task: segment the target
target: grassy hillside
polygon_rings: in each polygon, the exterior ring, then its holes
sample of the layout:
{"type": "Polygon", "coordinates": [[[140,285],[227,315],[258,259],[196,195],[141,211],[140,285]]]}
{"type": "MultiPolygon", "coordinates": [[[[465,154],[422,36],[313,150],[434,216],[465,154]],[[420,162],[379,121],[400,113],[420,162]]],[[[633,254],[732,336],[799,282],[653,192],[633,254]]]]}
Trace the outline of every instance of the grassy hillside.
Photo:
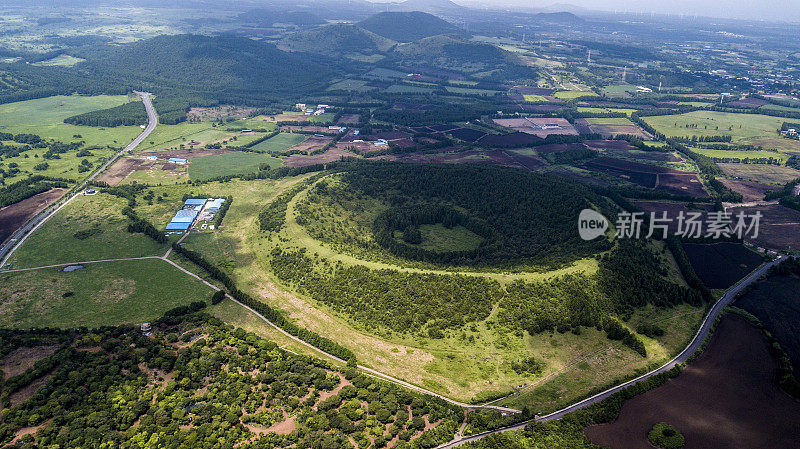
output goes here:
{"type": "Polygon", "coordinates": [[[442,34],[457,33],[461,31],[459,28],[433,15],[417,11],[412,12],[383,12],[370,17],[358,23],[359,27],[384,37],[400,42],[412,42],[428,37],[442,34]]]}

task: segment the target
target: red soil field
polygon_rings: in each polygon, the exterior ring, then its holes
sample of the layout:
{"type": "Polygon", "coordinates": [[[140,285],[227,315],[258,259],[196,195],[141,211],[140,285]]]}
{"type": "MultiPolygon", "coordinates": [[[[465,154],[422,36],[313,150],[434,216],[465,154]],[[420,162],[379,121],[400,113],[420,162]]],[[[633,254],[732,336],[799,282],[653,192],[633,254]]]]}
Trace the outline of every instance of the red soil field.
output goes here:
{"type": "Polygon", "coordinates": [[[702,183],[696,174],[658,174],[658,184],[657,189],[666,191],[678,195],[690,195],[697,198],[706,198],[710,196],[705,190],[702,183]]]}
{"type": "Polygon", "coordinates": [[[676,378],[670,380],[664,385],[634,398],[624,404],[616,421],[587,428],[584,432],[593,443],[614,449],[653,449],[647,439],[647,433],[657,422],[666,422],[676,427],[684,436],[686,449],[704,448],[725,449],[796,449],[800,425],[800,403],[778,388],[775,379],[777,364],[770,354],[766,341],[761,333],[740,317],[728,314],[722,318],[705,352],[676,378]]]}
{"type": "Polygon", "coordinates": [[[4,242],[17,229],[21,226],[28,220],[46,207],[63,196],[67,189],[56,188],[45,192],[40,193],[24,200],[0,209],[0,243],[4,242]]]}
{"type": "Polygon", "coordinates": [[[744,207],[729,208],[728,212],[735,215],[742,211],[746,214],[750,216],[757,211],[761,211],[762,215],[759,228],[759,234],[755,239],[751,238],[746,240],[760,247],[779,250],[786,249],[790,249],[797,250],[800,246],[800,212],[780,205],[768,205],[766,206],[744,207]]]}
{"type": "Polygon", "coordinates": [[[743,202],[749,202],[763,200],[766,193],[769,191],[779,190],[779,188],[771,185],[748,181],[723,178],[718,178],[726,187],[735,192],[741,193],[743,197],[743,202]]]}
{"type": "Polygon", "coordinates": [[[352,152],[336,148],[332,148],[325,152],[325,153],[312,156],[298,155],[293,155],[284,160],[284,165],[291,167],[301,167],[329,162],[338,161],[343,157],[356,157],[356,155],[352,152]]]}

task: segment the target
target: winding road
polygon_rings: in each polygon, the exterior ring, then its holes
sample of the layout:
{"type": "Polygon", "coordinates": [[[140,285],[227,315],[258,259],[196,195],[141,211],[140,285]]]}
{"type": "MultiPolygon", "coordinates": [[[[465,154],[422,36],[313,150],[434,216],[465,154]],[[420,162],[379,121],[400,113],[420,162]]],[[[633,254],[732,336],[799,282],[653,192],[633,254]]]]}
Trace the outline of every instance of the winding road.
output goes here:
{"type": "Polygon", "coordinates": [[[142,99],[148,118],[148,123],[144,130],[129,144],[107,161],[82,182],[81,184],[74,188],[57,202],[33,217],[18,229],[14,233],[0,248],[0,269],[5,266],[11,256],[21,245],[33,231],[83,192],[85,187],[123,155],[133,150],[153,132],[158,122],[158,117],[151,101],[151,94],[147,92],[136,92],[142,99]]]}
{"type": "MultiPolygon", "coordinates": [[[[714,323],[724,308],[731,304],[742,290],[768,272],[769,269],[785,260],[785,256],[779,256],[775,260],[762,265],[726,291],[724,295],[711,307],[691,342],[673,359],[656,369],[636,378],[611,388],[559,410],[546,415],[536,417],[535,421],[544,422],[563,418],[566,414],[597,403],[639,382],[668,371],[681,364],[686,362],[701,346],[710,332],[714,323]]],[[[494,433],[516,430],[522,430],[532,419],[521,423],[457,439],[438,447],[438,449],[452,448],[472,441],[476,441],[494,433]]]]}
{"type": "MultiPolygon", "coordinates": [[[[543,416],[539,416],[534,419],[541,422],[560,419],[569,413],[597,403],[622,390],[639,382],[668,371],[676,366],[686,362],[701,346],[711,330],[713,324],[724,308],[731,304],[742,290],[765,274],[773,266],[783,261],[785,257],[780,257],[759,267],[726,291],[724,295],[711,307],[691,342],[674,358],[660,367],[643,375],[582,400],[562,409],[543,416]]],[[[0,249],[0,271],[11,256],[37,228],[81,194],[85,187],[119,158],[133,150],[147,138],[157,126],[158,118],[151,100],[151,94],[146,92],[136,92],[141,97],[147,112],[149,123],[140,135],[106,162],[61,200],[25,223],[0,249]]],[[[472,405],[459,402],[359,364],[358,368],[366,374],[418,392],[440,398],[452,404],[466,408],[489,408],[508,413],[518,413],[520,410],[494,405],[472,405]]],[[[74,265],[140,259],[160,259],[215,290],[221,289],[169,259],[171,249],[161,256],[152,256],[124,259],[112,259],[77,262],[1,271],[6,272],[25,271],[74,265]]],[[[266,323],[290,339],[340,363],[347,363],[343,360],[323,351],[287,332],[253,309],[239,302],[230,295],[226,295],[227,299],[250,311],[266,323]]],[[[438,447],[442,449],[455,447],[471,441],[475,441],[495,433],[522,429],[531,421],[526,421],[518,424],[457,439],[438,447]]],[[[179,241],[186,237],[187,233],[179,241]]]]}

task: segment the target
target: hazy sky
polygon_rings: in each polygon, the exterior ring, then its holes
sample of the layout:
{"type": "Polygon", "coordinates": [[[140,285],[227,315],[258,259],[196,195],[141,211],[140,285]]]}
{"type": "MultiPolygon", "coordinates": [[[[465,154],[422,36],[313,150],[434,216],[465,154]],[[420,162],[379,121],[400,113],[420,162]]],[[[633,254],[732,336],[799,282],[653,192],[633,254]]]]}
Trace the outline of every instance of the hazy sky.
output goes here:
{"type": "Polygon", "coordinates": [[[664,13],[672,14],[699,15],[713,17],[722,17],[742,19],[790,21],[800,21],[800,0],[622,0],[469,0],[453,0],[466,6],[493,5],[521,6],[535,8],[545,8],[551,5],[573,5],[587,9],[625,12],[664,13]]]}

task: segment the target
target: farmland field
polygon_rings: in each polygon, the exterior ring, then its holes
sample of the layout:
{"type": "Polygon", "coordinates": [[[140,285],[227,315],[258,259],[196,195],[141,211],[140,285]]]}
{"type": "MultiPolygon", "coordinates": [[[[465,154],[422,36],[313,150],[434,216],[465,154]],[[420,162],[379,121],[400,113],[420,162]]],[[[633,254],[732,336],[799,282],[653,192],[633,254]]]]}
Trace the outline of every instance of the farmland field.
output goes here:
{"type": "Polygon", "coordinates": [[[554,94],[555,98],[566,100],[572,100],[577,98],[586,97],[592,97],[599,96],[595,92],[591,91],[559,91],[554,94]]]}
{"type": "Polygon", "coordinates": [[[723,150],[699,148],[692,148],[692,151],[708,157],[720,159],[729,158],[743,159],[747,158],[751,159],[764,158],[766,159],[773,158],[784,164],[789,157],[789,155],[775,151],[759,150],[723,150]]]}
{"type": "Polygon", "coordinates": [[[66,143],[84,140],[89,145],[124,147],[142,131],[138,126],[124,126],[107,128],[72,125],[62,122],[65,118],[84,113],[118,106],[129,102],[127,95],[73,96],[55,96],[0,105],[0,132],[36,134],[44,138],[54,139],[66,143]]]}
{"type": "Polygon", "coordinates": [[[57,188],[44,192],[40,193],[31,197],[0,209],[0,243],[4,242],[17,229],[26,221],[51,204],[59,199],[67,191],[64,189],[57,188]]]}
{"type": "Polygon", "coordinates": [[[238,135],[238,133],[229,133],[224,131],[220,128],[214,127],[212,123],[208,122],[192,123],[185,122],[174,125],[159,124],[156,128],[141,145],[137,148],[137,152],[153,150],[161,150],[170,148],[175,149],[183,147],[202,145],[238,135]],[[190,145],[193,141],[198,143],[190,145]]]}
{"type": "Polygon", "coordinates": [[[800,235],[797,231],[800,227],[800,211],[776,204],[763,206],[746,207],[730,209],[729,211],[736,214],[743,212],[751,216],[759,210],[762,214],[757,238],[749,238],[750,243],[767,248],[782,250],[790,249],[795,250],[800,247],[800,235]]]}
{"type": "Polygon", "coordinates": [[[274,154],[282,152],[293,146],[303,142],[309,137],[305,135],[296,133],[280,133],[269,139],[261,142],[251,147],[251,150],[264,153],[270,153],[274,154]]]}
{"type": "Polygon", "coordinates": [[[747,202],[763,200],[767,192],[779,190],[774,186],[747,181],[738,180],[726,178],[719,178],[720,181],[728,188],[743,195],[743,202],[747,202]]]}
{"type": "Polygon", "coordinates": [[[84,268],[65,273],[60,267],[11,273],[0,273],[0,324],[4,327],[24,328],[49,326],[67,328],[140,323],[160,317],[166,310],[195,301],[207,301],[212,292],[210,288],[161,260],[153,259],[86,264],[84,268]]]}
{"type": "Polygon", "coordinates": [[[237,151],[218,155],[193,158],[190,160],[188,170],[190,180],[201,180],[231,175],[251,173],[257,171],[261,164],[267,164],[271,167],[276,167],[282,165],[281,160],[269,155],[237,151]]]}
{"type": "Polygon", "coordinates": [[[684,250],[695,271],[702,282],[710,289],[727,289],[760,265],[764,261],[759,255],[749,250],[744,245],[728,242],[723,242],[712,244],[705,244],[683,243],[684,250]]]}
{"type": "Polygon", "coordinates": [[[694,111],[689,113],[678,115],[668,115],[642,118],[649,124],[668,137],[717,136],[732,136],[733,142],[747,144],[758,144],[767,149],[777,148],[786,149],[786,145],[792,145],[788,148],[800,149],[800,142],[787,140],[777,135],[777,131],[786,119],[782,118],[753,114],[741,114],[710,111],[694,111]]]}
{"type": "Polygon", "coordinates": [[[22,268],[90,260],[158,255],[166,251],[166,245],[160,245],[142,234],[134,234],[127,232],[128,220],[120,212],[127,204],[124,199],[99,193],[91,196],[79,196],[57,214],[43,224],[34,234],[30,235],[9,261],[13,268],[22,268]]]}
{"type": "Polygon", "coordinates": [[[525,102],[541,103],[548,102],[548,101],[544,96],[540,95],[528,94],[524,94],[526,95],[523,95],[525,102]]]}
{"type": "Polygon", "coordinates": [[[725,174],[731,177],[738,178],[759,183],[777,185],[783,185],[800,177],[800,170],[794,169],[789,167],[763,164],[720,163],[719,165],[725,174]]]}
{"type": "Polygon", "coordinates": [[[800,324],[800,304],[797,293],[800,289],[800,277],[796,274],[773,274],[760,281],[738,299],[734,304],[756,316],[780,343],[789,356],[796,371],[800,369],[800,341],[797,337],[797,329],[800,324]]]}
{"type": "Polygon", "coordinates": [[[622,449],[648,449],[654,447],[647,441],[647,433],[657,422],[667,422],[679,429],[685,438],[687,448],[773,448],[788,449],[796,447],[795,429],[800,428],[800,405],[778,387],[775,381],[777,363],[772,356],[763,334],[737,315],[729,314],[722,318],[706,349],[696,361],[690,363],[677,378],[671,379],[664,385],[642,394],[624,403],[617,419],[613,422],[590,427],[584,431],[594,444],[622,449]]]}

